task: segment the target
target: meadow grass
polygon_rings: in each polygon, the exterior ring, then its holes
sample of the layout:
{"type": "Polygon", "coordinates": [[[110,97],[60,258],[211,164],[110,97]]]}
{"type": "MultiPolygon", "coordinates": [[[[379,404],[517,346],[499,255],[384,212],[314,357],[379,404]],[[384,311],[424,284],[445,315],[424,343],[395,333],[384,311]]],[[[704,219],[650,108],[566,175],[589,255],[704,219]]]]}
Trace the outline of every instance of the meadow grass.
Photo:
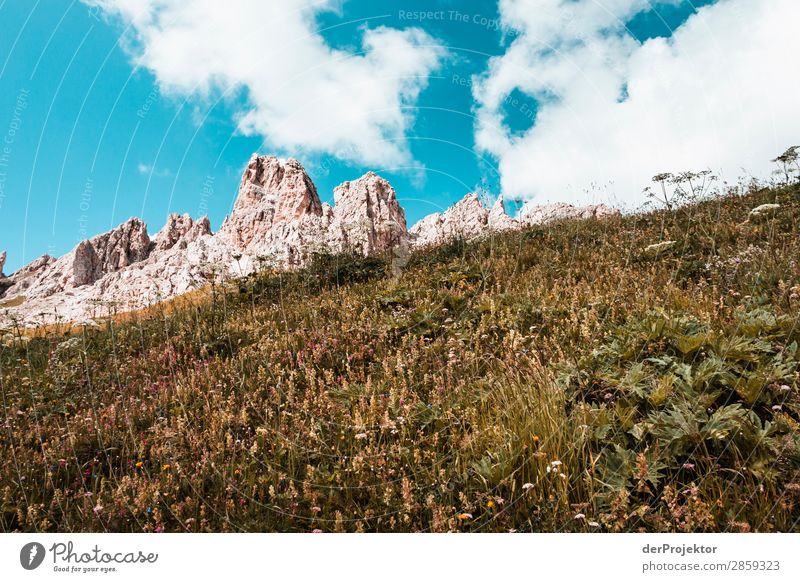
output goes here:
{"type": "Polygon", "coordinates": [[[386,258],[324,255],[299,272],[267,272],[207,288],[195,296],[103,322],[97,327],[58,326],[32,331],[6,329],[0,353],[0,382],[4,411],[0,433],[0,531],[522,531],[797,531],[800,518],[800,405],[798,373],[800,282],[800,187],[742,188],[689,205],[598,221],[576,221],[532,227],[470,243],[459,241],[414,253],[398,277],[386,258]],[[777,210],[755,217],[749,211],[763,204],[780,204],[777,210]]]}

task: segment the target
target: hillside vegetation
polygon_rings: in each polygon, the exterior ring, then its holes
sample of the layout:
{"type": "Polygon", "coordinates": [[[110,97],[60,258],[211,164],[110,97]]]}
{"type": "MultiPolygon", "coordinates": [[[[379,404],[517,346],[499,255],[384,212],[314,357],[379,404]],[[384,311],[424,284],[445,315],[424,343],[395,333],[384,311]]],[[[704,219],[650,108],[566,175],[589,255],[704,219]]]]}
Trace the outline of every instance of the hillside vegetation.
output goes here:
{"type": "Polygon", "coordinates": [[[301,272],[272,272],[209,288],[197,302],[175,303],[77,330],[7,331],[0,352],[0,384],[5,412],[0,437],[0,531],[97,531],[797,531],[800,518],[800,382],[798,378],[800,297],[800,187],[742,188],[686,205],[600,221],[564,222],[413,253],[398,277],[388,259],[323,256],[301,272]]]}

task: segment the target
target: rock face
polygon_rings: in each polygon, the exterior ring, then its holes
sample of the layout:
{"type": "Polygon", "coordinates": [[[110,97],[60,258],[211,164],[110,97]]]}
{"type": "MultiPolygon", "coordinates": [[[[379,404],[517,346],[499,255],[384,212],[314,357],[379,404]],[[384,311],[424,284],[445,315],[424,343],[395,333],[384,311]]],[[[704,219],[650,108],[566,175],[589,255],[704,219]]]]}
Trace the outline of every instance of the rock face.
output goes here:
{"type": "Polygon", "coordinates": [[[507,230],[512,230],[519,227],[518,222],[507,214],[505,207],[504,200],[501,195],[494,204],[488,215],[487,225],[490,231],[499,232],[507,230]]]}
{"type": "Polygon", "coordinates": [[[437,213],[427,216],[413,227],[410,232],[414,246],[422,247],[440,244],[455,238],[472,239],[489,232],[488,220],[490,212],[481,203],[476,193],[471,193],[443,213],[437,213]]]}
{"type": "Polygon", "coordinates": [[[543,224],[568,219],[572,220],[577,219],[601,219],[619,215],[619,210],[607,206],[602,204],[583,207],[576,207],[572,205],[564,203],[551,203],[553,204],[536,205],[526,204],[520,209],[519,216],[519,220],[525,224],[543,224]]]}
{"type": "Polygon", "coordinates": [[[207,217],[202,217],[195,222],[188,214],[179,215],[174,212],[168,216],[167,222],[160,232],[159,231],[153,239],[153,251],[165,251],[174,247],[177,245],[181,248],[186,248],[188,244],[205,235],[212,235],[210,223],[207,217]]]}
{"type": "Polygon", "coordinates": [[[0,277],[4,276],[3,275],[3,269],[6,261],[7,255],[8,254],[4,251],[0,253],[0,277]]]}
{"type": "Polygon", "coordinates": [[[149,305],[200,288],[211,279],[243,276],[265,267],[295,268],[306,263],[315,253],[357,252],[365,255],[392,252],[394,257],[408,255],[408,248],[438,244],[455,237],[474,238],[535,223],[568,218],[600,218],[616,212],[604,206],[577,208],[567,205],[525,206],[518,221],[507,214],[501,197],[490,210],[484,207],[476,194],[470,194],[445,212],[427,216],[408,231],[404,212],[390,183],[371,171],[355,181],[343,183],[334,190],[334,206],[322,203],[311,179],[298,160],[254,155],[247,164],[232,212],[214,235],[207,216],[194,221],[189,215],[169,214],[163,228],[151,239],[143,222],[133,217],[111,231],[81,242],[61,259],[45,255],[7,277],[1,275],[7,254],[0,254],[0,328],[13,320],[26,325],[37,325],[60,320],[83,321],[149,305]]]}
{"type": "Polygon", "coordinates": [[[502,196],[494,203],[490,210],[484,207],[477,194],[471,193],[445,212],[429,215],[416,224],[410,231],[412,246],[423,247],[440,244],[458,237],[468,240],[494,233],[517,229],[533,224],[545,224],[561,220],[586,219],[600,219],[620,214],[618,210],[602,205],[579,207],[564,203],[537,205],[526,203],[521,209],[517,218],[513,218],[507,214],[502,196]]]}
{"type": "Polygon", "coordinates": [[[132,264],[145,259],[149,255],[151,244],[146,225],[137,218],[132,218],[115,229],[86,241],[81,242],[75,249],[71,267],[72,275],[71,286],[78,287],[92,283],[105,275],[119,270],[132,264]]]}
{"type": "Polygon", "coordinates": [[[299,162],[293,159],[283,162],[275,157],[254,155],[250,160],[243,176],[232,214],[226,219],[221,228],[219,234],[238,250],[245,251],[262,244],[274,227],[299,221],[308,216],[316,217],[322,215],[322,208],[315,186],[299,162]]]}
{"type": "Polygon", "coordinates": [[[352,250],[366,255],[377,252],[383,252],[408,240],[405,213],[398,203],[395,191],[387,181],[372,171],[355,181],[343,183],[334,190],[334,204],[332,220],[328,230],[328,242],[335,251],[352,250]]]}

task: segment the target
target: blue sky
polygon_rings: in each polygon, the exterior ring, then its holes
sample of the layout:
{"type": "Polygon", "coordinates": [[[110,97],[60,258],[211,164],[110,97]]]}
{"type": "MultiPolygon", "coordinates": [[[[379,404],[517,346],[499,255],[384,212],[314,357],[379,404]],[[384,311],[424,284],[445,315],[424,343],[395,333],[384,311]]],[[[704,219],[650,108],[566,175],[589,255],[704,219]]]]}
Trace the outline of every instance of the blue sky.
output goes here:
{"type": "MultiPolygon", "coordinates": [[[[522,44],[532,25],[515,20],[510,7],[503,15],[497,1],[347,0],[313,14],[318,40],[339,54],[360,53],[365,30],[384,27],[397,30],[420,29],[442,49],[410,103],[406,100],[400,130],[404,143],[400,152],[373,161],[367,152],[345,157],[316,144],[303,152],[260,127],[271,127],[268,106],[250,136],[242,128],[242,116],[253,108],[254,84],[231,91],[184,91],[161,63],[135,62],[147,25],[129,13],[113,11],[114,0],[94,0],[95,7],[74,0],[0,0],[0,131],[4,139],[0,169],[0,248],[8,251],[7,273],[45,253],[61,255],[81,240],[102,232],[132,216],[141,216],[155,234],[169,212],[208,214],[215,230],[232,206],[244,164],[253,152],[299,157],[316,183],[322,199],[332,202],[333,187],[370,169],[383,174],[394,185],[410,224],[430,213],[447,207],[479,186],[496,195],[502,190],[517,199],[529,198],[515,172],[544,176],[547,164],[525,170],[525,144],[531,144],[540,119],[558,119],[557,102],[568,102],[572,87],[560,87],[551,104],[548,92],[524,83],[525,75],[536,76],[543,54],[530,58],[510,87],[498,67],[495,76],[489,60],[499,65],[514,43],[522,44]],[[497,130],[505,132],[504,145],[498,146],[475,129],[479,113],[499,120],[497,130]],[[506,86],[504,97],[495,108],[479,92],[488,95],[493,81],[506,86]],[[436,12],[423,19],[416,12],[436,12]]],[[[620,63],[636,62],[640,45],[658,48],[653,39],[670,37],[696,10],[714,2],[671,1],[648,9],[624,8],[611,30],[600,25],[590,31],[603,42],[624,37],[629,48],[613,53],[620,63]]],[[[556,52],[573,64],[580,55],[569,42],[556,52]]],[[[553,7],[573,0],[542,0],[553,7]]],[[[263,62],[263,76],[271,76],[269,60],[263,62]]],[[[547,197],[580,200],[566,193],[547,197]]],[[[535,10],[525,15],[537,26],[535,10]]],[[[415,48],[419,60],[432,57],[415,48]]],[[[416,38],[414,48],[429,42],[416,38]]],[[[616,79],[626,90],[629,81],[616,79]]]]}

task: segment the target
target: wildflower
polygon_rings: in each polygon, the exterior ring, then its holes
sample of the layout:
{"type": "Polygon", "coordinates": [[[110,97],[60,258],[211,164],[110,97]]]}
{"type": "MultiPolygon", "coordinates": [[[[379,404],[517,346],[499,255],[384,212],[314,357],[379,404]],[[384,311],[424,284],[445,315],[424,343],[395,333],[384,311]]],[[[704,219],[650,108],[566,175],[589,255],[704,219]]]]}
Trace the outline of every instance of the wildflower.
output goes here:
{"type": "Polygon", "coordinates": [[[98,515],[103,511],[104,507],[98,503],[93,509],[93,512],[97,515],[98,515]]]}
{"type": "Polygon", "coordinates": [[[558,468],[563,464],[560,460],[555,460],[551,462],[547,468],[547,473],[556,472],[558,468]]]}
{"type": "Polygon", "coordinates": [[[656,254],[671,248],[677,244],[677,242],[672,240],[668,240],[660,243],[651,244],[644,249],[644,253],[654,253],[656,254]]]}
{"type": "Polygon", "coordinates": [[[772,213],[781,208],[779,204],[763,204],[754,208],[750,212],[750,217],[759,217],[766,214],[772,213]]]}
{"type": "Polygon", "coordinates": [[[584,520],[585,518],[585,514],[581,513],[577,513],[574,517],[574,519],[579,520],[584,520]]]}
{"type": "Polygon", "coordinates": [[[169,464],[163,464],[162,467],[162,471],[169,471],[171,467],[171,465],[169,464]]]}
{"type": "Polygon", "coordinates": [[[532,440],[535,447],[538,447],[540,440],[539,436],[534,435],[532,440]]]}
{"type": "Polygon", "coordinates": [[[533,488],[533,484],[531,483],[525,483],[524,485],[523,483],[522,489],[527,492],[529,489],[533,488]]]}
{"type": "Polygon", "coordinates": [[[694,470],[695,468],[695,464],[693,463],[687,462],[683,464],[682,467],[685,470],[694,470]]]}
{"type": "Polygon", "coordinates": [[[143,463],[142,461],[138,461],[135,465],[136,468],[138,469],[142,469],[143,467],[143,463]]]}
{"type": "Polygon", "coordinates": [[[487,503],[487,508],[491,509],[495,507],[495,504],[493,500],[489,500],[487,503]]]}
{"type": "Polygon", "coordinates": [[[600,524],[597,522],[595,521],[592,521],[588,522],[589,527],[598,528],[600,527],[600,524]]]}
{"type": "Polygon", "coordinates": [[[323,533],[321,529],[314,529],[313,528],[312,533],[323,533]]]}
{"type": "Polygon", "coordinates": [[[473,518],[472,514],[468,513],[461,513],[457,515],[457,519],[461,520],[459,521],[464,521],[473,518]]]}
{"type": "Polygon", "coordinates": [[[315,513],[317,513],[321,512],[321,508],[317,506],[313,506],[312,508],[311,506],[311,511],[315,513]]]}
{"type": "Polygon", "coordinates": [[[360,434],[356,434],[355,437],[358,440],[362,440],[367,438],[369,436],[365,433],[358,433],[360,434]]]}

